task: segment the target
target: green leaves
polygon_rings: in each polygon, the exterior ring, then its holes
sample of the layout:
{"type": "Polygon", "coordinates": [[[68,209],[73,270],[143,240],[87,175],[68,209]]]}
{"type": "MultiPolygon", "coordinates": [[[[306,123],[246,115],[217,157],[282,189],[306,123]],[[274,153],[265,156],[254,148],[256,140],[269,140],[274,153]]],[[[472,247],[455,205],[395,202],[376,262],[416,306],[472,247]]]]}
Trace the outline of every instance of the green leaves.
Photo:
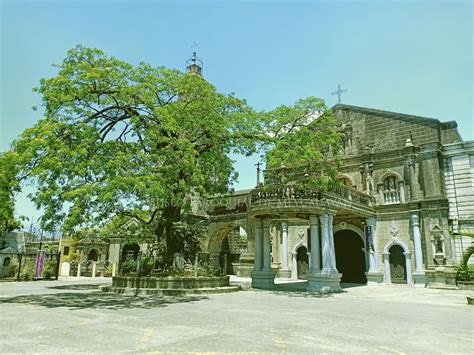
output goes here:
{"type": "Polygon", "coordinates": [[[14,144],[14,150],[20,157],[17,178],[26,178],[39,189],[32,199],[37,206],[45,208],[42,227],[49,228],[62,224],[65,231],[100,225],[115,215],[135,215],[148,224],[156,217],[156,211],[170,205],[180,206],[184,210],[189,209],[188,196],[192,194],[206,195],[225,192],[236,177],[228,152],[239,152],[249,154],[255,150],[255,137],[260,134],[257,116],[243,100],[217,92],[215,87],[197,75],[187,75],[177,71],[141,63],[137,67],[106,54],[99,50],[76,46],[58,67],[58,76],[42,80],[36,91],[42,95],[46,117],[24,133],[14,144]]]}

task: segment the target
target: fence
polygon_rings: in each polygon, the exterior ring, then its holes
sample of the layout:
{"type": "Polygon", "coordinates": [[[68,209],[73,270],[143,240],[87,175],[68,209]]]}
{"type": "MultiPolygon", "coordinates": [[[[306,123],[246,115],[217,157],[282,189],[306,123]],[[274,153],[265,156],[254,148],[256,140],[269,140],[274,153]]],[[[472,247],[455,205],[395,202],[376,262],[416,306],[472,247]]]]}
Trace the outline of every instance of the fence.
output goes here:
{"type": "Polygon", "coordinates": [[[60,254],[59,252],[48,252],[42,249],[42,251],[26,253],[11,254],[3,258],[4,262],[2,270],[2,278],[16,280],[57,279],[58,273],[60,254]]]}

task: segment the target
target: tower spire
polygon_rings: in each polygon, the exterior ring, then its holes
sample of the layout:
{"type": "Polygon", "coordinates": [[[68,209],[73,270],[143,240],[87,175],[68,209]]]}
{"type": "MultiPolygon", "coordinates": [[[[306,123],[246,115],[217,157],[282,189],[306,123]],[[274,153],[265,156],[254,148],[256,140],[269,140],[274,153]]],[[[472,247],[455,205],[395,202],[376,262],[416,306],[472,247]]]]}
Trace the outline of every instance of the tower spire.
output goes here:
{"type": "MultiPolygon", "coordinates": [[[[192,57],[187,60],[186,63],[186,73],[196,75],[202,76],[202,73],[203,63],[197,56],[196,52],[194,50],[193,52],[192,57]]],[[[197,45],[195,42],[192,47],[196,47],[197,45]]]]}

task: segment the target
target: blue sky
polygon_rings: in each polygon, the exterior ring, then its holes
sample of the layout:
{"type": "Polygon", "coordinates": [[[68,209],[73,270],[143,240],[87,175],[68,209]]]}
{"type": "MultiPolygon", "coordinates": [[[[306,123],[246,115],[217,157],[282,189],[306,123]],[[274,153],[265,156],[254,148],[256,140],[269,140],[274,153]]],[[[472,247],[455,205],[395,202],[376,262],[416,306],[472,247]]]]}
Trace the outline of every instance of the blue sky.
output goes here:
{"type": "MultiPolygon", "coordinates": [[[[33,112],[30,107],[40,104],[40,98],[32,92],[40,78],[54,76],[55,70],[50,64],[61,62],[68,49],[78,44],[103,49],[106,53],[133,63],[144,61],[152,64],[182,69],[192,52],[191,45],[199,42],[198,55],[204,62],[204,76],[222,92],[234,92],[258,110],[270,109],[280,104],[290,104],[299,98],[317,96],[326,99],[329,105],[335,104],[337,99],[329,94],[340,84],[349,91],[342,96],[342,103],[436,118],[442,121],[456,120],[464,140],[473,140],[473,6],[471,1],[404,1],[112,1],[42,1],[0,0],[0,69],[0,151],[6,150],[13,139],[39,119],[41,111],[33,112]]],[[[249,188],[255,185],[255,159],[238,159],[236,166],[240,173],[240,181],[235,188],[249,188]]],[[[21,195],[17,204],[17,213],[29,216],[40,216],[21,195]]]]}

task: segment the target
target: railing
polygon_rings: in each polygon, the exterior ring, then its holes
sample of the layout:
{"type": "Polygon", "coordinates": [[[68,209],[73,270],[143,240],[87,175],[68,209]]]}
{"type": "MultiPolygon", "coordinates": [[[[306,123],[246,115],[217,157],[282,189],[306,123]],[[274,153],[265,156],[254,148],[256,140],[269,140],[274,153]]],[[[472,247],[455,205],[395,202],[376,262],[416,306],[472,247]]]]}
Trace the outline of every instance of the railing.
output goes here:
{"type": "Polygon", "coordinates": [[[384,202],[387,204],[391,204],[400,203],[400,192],[398,191],[385,191],[384,194],[384,202]]]}
{"type": "Polygon", "coordinates": [[[301,200],[305,199],[314,200],[319,200],[328,195],[334,195],[353,202],[368,206],[373,206],[375,203],[375,198],[355,190],[340,186],[325,190],[318,188],[313,188],[308,186],[294,185],[268,185],[261,188],[257,188],[251,192],[251,204],[257,204],[264,201],[281,200],[301,200]]]}

